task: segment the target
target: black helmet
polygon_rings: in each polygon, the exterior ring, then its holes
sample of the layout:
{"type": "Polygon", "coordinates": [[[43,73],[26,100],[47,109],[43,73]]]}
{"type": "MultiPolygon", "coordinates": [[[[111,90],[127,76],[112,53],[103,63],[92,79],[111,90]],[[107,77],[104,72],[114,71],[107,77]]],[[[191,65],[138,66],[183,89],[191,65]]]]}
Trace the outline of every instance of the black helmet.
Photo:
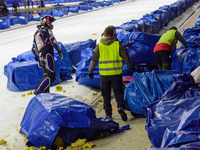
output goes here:
{"type": "Polygon", "coordinates": [[[49,15],[44,15],[46,16],[43,16],[40,20],[41,25],[43,26],[47,26],[51,28],[52,30],[53,28],[52,21],[53,23],[56,19],[53,17],[49,15]]]}

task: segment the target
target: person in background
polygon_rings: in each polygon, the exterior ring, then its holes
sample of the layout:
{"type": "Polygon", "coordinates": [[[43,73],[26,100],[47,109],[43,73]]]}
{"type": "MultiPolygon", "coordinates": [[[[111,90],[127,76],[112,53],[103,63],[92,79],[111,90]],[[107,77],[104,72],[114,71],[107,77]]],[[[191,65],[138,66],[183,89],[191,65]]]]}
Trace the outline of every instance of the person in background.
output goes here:
{"type": "Polygon", "coordinates": [[[154,52],[158,69],[161,70],[171,70],[171,57],[172,51],[176,44],[177,44],[178,40],[187,48],[187,42],[182,36],[175,26],[172,26],[171,28],[162,35],[154,48],[154,52]]]}
{"type": "Polygon", "coordinates": [[[124,110],[125,106],[124,95],[124,91],[122,77],[122,68],[123,64],[122,60],[126,60],[125,61],[131,70],[134,71],[134,68],[125,48],[117,41],[115,37],[115,33],[113,29],[114,28],[109,26],[105,28],[103,37],[95,48],[93,56],[88,69],[89,73],[89,78],[93,79],[93,70],[94,70],[97,63],[99,61],[100,84],[101,91],[104,101],[104,108],[106,116],[104,116],[108,119],[112,119],[112,115],[111,96],[111,86],[113,89],[115,97],[118,107],[118,111],[123,121],[127,121],[127,116],[124,110]]]}
{"type": "Polygon", "coordinates": [[[49,93],[51,84],[55,79],[55,71],[54,56],[54,52],[53,48],[55,48],[58,52],[61,57],[62,58],[63,58],[63,54],[52,32],[53,26],[52,24],[55,20],[55,18],[47,15],[48,16],[43,16],[40,21],[40,25],[37,26],[38,29],[37,30],[34,34],[33,44],[32,49],[32,51],[35,56],[35,58],[38,63],[39,67],[43,68],[44,71],[43,78],[36,88],[35,89],[34,94],[37,95],[40,93],[49,93]]]}
{"type": "Polygon", "coordinates": [[[40,1],[36,0],[37,5],[38,7],[39,2],[40,1]]]}
{"type": "Polygon", "coordinates": [[[27,0],[24,0],[24,7],[26,10],[26,4],[27,0]]]}
{"type": "Polygon", "coordinates": [[[31,3],[33,9],[34,2],[35,1],[31,0],[31,3]]]}

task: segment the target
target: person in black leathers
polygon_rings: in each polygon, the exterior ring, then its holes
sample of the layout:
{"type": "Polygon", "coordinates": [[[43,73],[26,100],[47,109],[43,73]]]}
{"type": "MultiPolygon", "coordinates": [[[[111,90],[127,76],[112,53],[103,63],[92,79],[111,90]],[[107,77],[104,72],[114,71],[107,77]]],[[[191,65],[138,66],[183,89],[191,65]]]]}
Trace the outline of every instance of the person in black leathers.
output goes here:
{"type": "Polygon", "coordinates": [[[43,16],[40,21],[40,25],[37,26],[38,30],[34,33],[34,37],[32,51],[34,53],[36,61],[38,62],[39,67],[43,68],[44,72],[42,81],[38,84],[35,89],[34,94],[37,95],[40,93],[49,93],[51,83],[55,80],[55,71],[54,56],[54,52],[53,48],[55,48],[58,52],[61,57],[62,58],[63,58],[63,54],[52,32],[53,27],[52,22],[56,21],[55,20],[55,18],[51,16],[43,16]]]}

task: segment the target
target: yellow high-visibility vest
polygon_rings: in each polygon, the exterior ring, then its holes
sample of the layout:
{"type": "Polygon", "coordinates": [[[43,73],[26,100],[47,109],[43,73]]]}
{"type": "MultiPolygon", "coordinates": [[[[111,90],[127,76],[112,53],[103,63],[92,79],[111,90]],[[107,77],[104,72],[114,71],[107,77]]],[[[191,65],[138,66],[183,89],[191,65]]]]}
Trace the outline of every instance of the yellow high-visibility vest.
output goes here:
{"type": "Polygon", "coordinates": [[[176,45],[177,41],[176,36],[175,38],[175,34],[176,30],[169,30],[165,33],[164,33],[156,44],[156,45],[162,43],[166,43],[167,44],[172,48],[176,45]]]}
{"type": "Polygon", "coordinates": [[[100,42],[99,45],[99,71],[100,75],[117,75],[122,74],[122,68],[123,64],[122,59],[119,53],[119,41],[115,41],[110,45],[105,45],[100,42]]]}

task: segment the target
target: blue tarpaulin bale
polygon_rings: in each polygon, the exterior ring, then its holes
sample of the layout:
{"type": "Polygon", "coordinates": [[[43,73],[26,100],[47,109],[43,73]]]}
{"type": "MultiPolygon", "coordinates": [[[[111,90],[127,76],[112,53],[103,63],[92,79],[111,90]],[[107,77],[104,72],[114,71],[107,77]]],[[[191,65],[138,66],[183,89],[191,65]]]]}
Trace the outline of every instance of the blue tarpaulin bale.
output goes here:
{"type": "Polygon", "coordinates": [[[58,9],[53,9],[52,12],[52,16],[55,17],[62,17],[64,14],[62,10],[58,9]]]}
{"type": "Polygon", "coordinates": [[[88,5],[79,5],[79,10],[86,11],[88,11],[89,7],[88,9],[88,5]]]}
{"type": "Polygon", "coordinates": [[[179,72],[179,73],[183,73],[183,65],[185,56],[187,52],[187,48],[186,50],[185,46],[181,45],[178,49],[176,49],[172,55],[172,61],[171,66],[172,70],[175,70],[179,72]]]}
{"type": "MultiPolygon", "coordinates": [[[[31,60],[15,62],[13,62],[7,63],[9,64],[4,67],[4,71],[6,69],[5,73],[6,72],[5,76],[6,75],[8,79],[7,83],[7,87],[9,90],[16,91],[25,91],[34,89],[39,83],[42,80],[43,76],[43,69],[38,67],[38,63],[33,59],[31,60]]],[[[60,81],[60,69],[58,60],[55,60],[56,72],[56,80],[51,84],[54,85],[55,85],[59,83],[60,81]]]]}
{"type": "Polygon", "coordinates": [[[149,106],[148,110],[148,114],[149,116],[147,120],[147,124],[146,129],[151,142],[155,147],[167,148],[170,147],[177,147],[185,144],[195,142],[200,140],[196,137],[200,137],[199,126],[199,121],[200,115],[199,117],[200,105],[200,98],[199,96],[191,98],[175,100],[162,101],[158,101],[149,106]]]}
{"type": "Polygon", "coordinates": [[[162,99],[163,100],[167,100],[174,99],[172,100],[178,99],[182,99],[189,98],[193,97],[200,96],[200,87],[199,85],[195,83],[194,79],[191,75],[190,73],[184,73],[175,77],[175,79],[173,83],[165,93],[163,94],[162,99]]]}
{"type": "Polygon", "coordinates": [[[104,1],[102,2],[106,5],[104,6],[108,6],[113,5],[113,2],[111,1],[104,1]]]}
{"type": "MultiPolygon", "coordinates": [[[[120,32],[117,32],[117,37],[122,44],[123,42],[123,46],[125,46],[128,54],[132,62],[135,66],[140,66],[145,63],[148,70],[152,70],[157,68],[155,57],[153,51],[155,45],[159,39],[160,37],[160,35],[150,34],[142,32],[129,32],[125,30],[122,29],[120,32]],[[134,41],[131,45],[127,43],[130,41],[134,41]]],[[[128,64],[124,64],[123,69],[123,75],[128,75],[132,74],[127,65],[128,64]]]]}
{"type": "Polygon", "coordinates": [[[39,13],[38,13],[41,17],[45,15],[52,15],[52,11],[50,10],[46,10],[48,11],[43,11],[39,13]]]}
{"type": "Polygon", "coordinates": [[[190,74],[181,74],[176,77],[174,82],[164,94],[160,101],[157,101],[151,104],[148,108],[148,114],[146,130],[147,130],[151,143],[156,147],[170,147],[174,146],[177,147],[183,144],[186,144],[192,142],[196,142],[200,133],[199,123],[200,97],[200,86],[196,84],[190,74]]]}
{"type": "Polygon", "coordinates": [[[88,39],[90,40],[85,41],[81,41],[73,43],[67,44],[64,45],[65,48],[68,53],[69,56],[71,60],[73,65],[77,68],[81,60],[81,51],[85,50],[87,48],[95,48],[96,44],[96,40],[88,39]]]}
{"type": "Polygon", "coordinates": [[[33,15],[29,13],[24,15],[28,22],[32,21],[33,17],[33,15]]]}
{"type": "Polygon", "coordinates": [[[77,130],[82,129],[89,129],[85,133],[85,137],[89,141],[94,131],[94,130],[99,131],[103,131],[105,130],[110,131],[119,129],[119,124],[111,120],[100,118],[97,119],[95,115],[95,110],[87,104],[78,101],[68,97],[57,94],[51,93],[42,93],[32,98],[29,103],[27,107],[20,125],[21,125],[20,133],[26,135],[28,140],[36,147],[45,146],[48,148],[50,148],[56,136],[61,128],[62,126],[62,131],[64,136],[63,141],[69,145],[73,142],[75,142],[79,137],[77,130]]]}
{"type": "MultiPolygon", "coordinates": [[[[60,79],[61,81],[65,81],[73,78],[72,77],[71,75],[73,70],[72,63],[72,62],[69,56],[67,51],[64,46],[61,42],[58,42],[59,48],[60,46],[62,53],[63,51],[63,59],[61,60],[60,67],[60,79]]],[[[59,58],[59,54],[58,54],[57,50],[54,49],[54,56],[57,58],[59,58]]]]}
{"type": "Polygon", "coordinates": [[[129,37],[129,40],[133,40],[134,41],[130,47],[129,45],[130,50],[129,48],[130,51],[128,52],[130,57],[133,64],[136,63],[147,63],[156,64],[155,57],[153,51],[154,48],[156,44],[160,37],[160,35],[148,34],[149,33],[137,32],[132,32],[129,37]],[[132,53],[133,51],[133,55],[132,53]]]}
{"type": "Polygon", "coordinates": [[[10,28],[10,17],[5,17],[7,18],[1,18],[0,21],[0,29],[5,29],[10,28]]]}
{"type": "Polygon", "coordinates": [[[100,77],[99,73],[98,62],[93,72],[94,76],[94,79],[90,79],[88,76],[88,69],[90,64],[90,60],[91,61],[94,49],[88,48],[86,50],[82,51],[82,58],[78,67],[76,71],[76,79],[75,79],[78,83],[82,85],[86,85],[92,87],[100,89],[100,77]]]}
{"type": "Polygon", "coordinates": [[[164,26],[167,26],[168,24],[171,20],[170,21],[170,16],[169,12],[162,7],[161,7],[157,10],[160,11],[164,14],[165,21],[164,19],[164,26]]]}
{"type": "Polygon", "coordinates": [[[127,86],[125,90],[125,97],[126,105],[128,106],[127,110],[128,108],[132,113],[141,115],[142,116],[147,117],[147,107],[152,103],[160,99],[166,90],[170,87],[174,80],[174,76],[176,75],[176,72],[172,71],[164,70],[166,71],[157,71],[155,70],[151,72],[141,73],[134,73],[133,76],[132,80],[127,86]]]}
{"type": "Polygon", "coordinates": [[[159,28],[160,20],[155,17],[154,16],[156,15],[147,14],[143,16],[142,19],[147,21],[145,23],[145,24],[149,23],[150,25],[147,26],[146,24],[145,31],[145,32],[150,33],[154,33],[155,34],[159,32],[161,28],[159,28]],[[147,29],[150,28],[152,29],[147,29]]]}
{"type": "Polygon", "coordinates": [[[78,13],[79,11],[79,6],[77,5],[73,6],[69,6],[69,8],[68,12],[74,13],[78,13]]]}
{"type": "Polygon", "coordinates": [[[39,16],[35,16],[35,14],[32,19],[32,21],[40,21],[41,17],[42,16],[37,15],[39,16]]]}
{"type": "Polygon", "coordinates": [[[98,6],[99,6],[97,2],[93,2],[89,4],[93,7],[98,8],[98,6]]]}
{"type": "Polygon", "coordinates": [[[28,24],[28,20],[23,16],[18,16],[16,17],[11,17],[10,20],[10,24],[13,25],[18,24],[25,25],[23,24],[28,24]]]}
{"type": "Polygon", "coordinates": [[[63,7],[59,9],[63,12],[63,15],[68,15],[68,12],[69,8],[67,7],[63,7]]]}
{"type": "Polygon", "coordinates": [[[144,31],[142,32],[148,33],[152,33],[153,32],[153,28],[151,22],[148,20],[144,18],[141,18],[140,21],[144,22],[144,31]]]}
{"type": "Polygon", "coordinates": [[[98,6],[103,7],[105,6],[105,3],[103,2],[97,2],[98,4],[98,6]]]}
{"type": "Polygon", "coordinates": [[[197,68],[200,64],[200,48],[190,48],[186,49],[188,50],[184,58],[183,68],[183,72],[191,73],[191,72],[197,68]]]}
{"type": "Polygon", "coordinates": [[[198,26],[194,26],[196,27],[189,28],[184,30],[183,35],[183,37],[187,40],[193,39],[195,37],[193,36],[198,37],[200,36],[200,27],[198,26]]]}
{"type": "Polygon", "coordinates": [[[134,31],[139,32],[139,29],[142,27],[139,27],[137,23],[139,21],[135,20],[131,20],[133,21],[127,22],[121,25],[122,28],[127,31],[132,32],[134,31]]]}

